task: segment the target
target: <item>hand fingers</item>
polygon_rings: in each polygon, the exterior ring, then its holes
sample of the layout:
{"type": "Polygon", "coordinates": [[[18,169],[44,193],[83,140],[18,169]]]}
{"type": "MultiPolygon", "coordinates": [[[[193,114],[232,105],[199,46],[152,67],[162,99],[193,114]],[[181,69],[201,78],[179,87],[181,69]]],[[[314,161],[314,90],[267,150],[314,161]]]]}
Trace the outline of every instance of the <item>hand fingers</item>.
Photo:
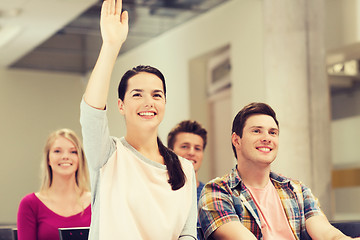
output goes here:
{"type": "Polygon", "coordinates": [[[108,13],[110,15],[114,14],[115,12],[115,1],[117,0],[105,0],[109,2],[108,13]]]}
{"type": "Polygon", "coordinates": [[[116,0],[115,13],[116,14],[121,15],[122,7],[122,0],[116,0]]]}
{"type": "Polygon", "coordinates": [[[129,12],[125,11],[121,14],[121,23],[127,25],[128,23],[128,13],[129,12]]]}
{"type": "Polygon", "coordinates": [[[103,16],[108,13],[108,1],[105,0],[105,2],[104,0],[102,6],[101,11],[101,15],[103,15],[103,16]]]}
{"type": "Polygon", "coordinates": [[[104,0],[102,5],[101,14],[104,15],[108,15],[112,14],[112,8],[114,8],[114,0],[104,0]]]}
{"type": "Polygon", "coordinates": [[[121,15],[122,7],[122,0],[104,0],[102,6],[101,12],[102,14],[113,15],[121,15]]]}

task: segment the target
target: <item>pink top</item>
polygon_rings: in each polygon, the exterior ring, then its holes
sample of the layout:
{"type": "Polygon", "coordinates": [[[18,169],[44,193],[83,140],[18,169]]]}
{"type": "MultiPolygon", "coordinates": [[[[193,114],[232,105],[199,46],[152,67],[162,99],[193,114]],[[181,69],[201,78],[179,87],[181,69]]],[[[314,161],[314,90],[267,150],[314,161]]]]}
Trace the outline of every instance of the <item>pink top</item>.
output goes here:
{"type": "Polygon", "coordinates": [[[90,227],[91,211],[91,206],[89,205],[84,211],[72,216],[66,217],[57,214],[48,208],[35,194],[36,193],[32,193],[27,195],[21,200],[18,211],[17,218],[18,240],[48,240],[50,239],[55,240],[59,240],[59,235],[58,228],[77,227],[90,227]]]}
{"type": "Polygon", "coordinates": [[[279,196],[275,188],[270,179],[269,178],[269,182],[264,189],[260,188],[247,187],[250,191],[259,212],[261,224],[261,231],[263,235],[263,240],[294,240],[296,239],[292,230],[291,229],[279,196]]]}

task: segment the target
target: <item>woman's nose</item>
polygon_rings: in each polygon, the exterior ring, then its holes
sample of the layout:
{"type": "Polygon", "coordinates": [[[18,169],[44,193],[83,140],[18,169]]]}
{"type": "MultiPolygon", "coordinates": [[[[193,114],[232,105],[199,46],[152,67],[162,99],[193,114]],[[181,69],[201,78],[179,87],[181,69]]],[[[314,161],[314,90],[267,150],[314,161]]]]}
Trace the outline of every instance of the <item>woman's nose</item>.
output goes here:
{"type": "Polygon", "coordinates": [[[154,107],[154,102],[152,98],[148,97],[146,98],[145,99],[145,107],[149,107],[150,108],[154,107]]]}

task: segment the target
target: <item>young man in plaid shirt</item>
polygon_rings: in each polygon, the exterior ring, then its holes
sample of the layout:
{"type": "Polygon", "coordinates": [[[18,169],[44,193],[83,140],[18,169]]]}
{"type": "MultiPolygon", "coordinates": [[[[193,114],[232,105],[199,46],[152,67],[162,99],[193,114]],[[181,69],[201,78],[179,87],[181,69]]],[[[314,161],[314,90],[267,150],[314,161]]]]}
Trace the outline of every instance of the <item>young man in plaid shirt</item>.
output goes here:
{"type": "Polygon", "coordinates": [[[300,182],[279,175],[271,171],[271,164],[277,156],[279,135],[279,125],[274,111],[269,105],[262,103],[251,103],[243,108],[234,119],[232,130],[232,143],[235,156],[237,160],[237,166],[228,174],[220,178],[215,179],[206,184],[199,201],[199,218],[202,230],[206,239],[236,240],[240,239],[249,240],[253,239],[276,240],[294,240],[304,239],[307,232],[312,239],[351,239],[332,226],[320,209],[317,199],[312,195],[311,190],[300,182]]]}

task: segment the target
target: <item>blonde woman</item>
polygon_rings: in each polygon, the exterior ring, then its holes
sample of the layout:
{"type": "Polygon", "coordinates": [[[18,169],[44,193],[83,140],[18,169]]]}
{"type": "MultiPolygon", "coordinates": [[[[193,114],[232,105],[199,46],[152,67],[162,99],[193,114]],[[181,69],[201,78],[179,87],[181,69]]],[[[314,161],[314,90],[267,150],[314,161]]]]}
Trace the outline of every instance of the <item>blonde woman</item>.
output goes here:
{"type": "Polygon", "coordinates": [[[165,78],[159,70],[153,67],[140,65],[126,72],[121,79],[118,89],[118,109],[125,119],[126,129],[126,136],[119,138],[110,136],[106,114],[106,103],[112,70],[121,47],[127,36],[128,30],[128,16],[126,11],[122,12],[122,0],[105,0],[102,5],[101,20],[101,31],[103,43],[98,59],[88,83],[81,106],[81,115],[80,119],[86,154],[91,174],[93,211],[89,239],[94,240],[122,239],[127,240],[155,239],[154,240],[196,239],[196,221],[197,217],[196,198],[196,181],[193,166],[189,161],[179,157],[163,145],[158,136],[158,127],[165,115],[166,93],[165,78]]]}
{"type": "Polygon", "coordinates": [[[17,219],[18,237],[19,240],[54,240],[59,239],[58,227],[86,227],[90,226],[91,212],[90,202],[91,198],[87,165],[81,142],[75,133],[69,129],[60,129],[50,134],[46,142],[44,149],[44,157],[41,164],[42,170],[42,184],[39,192],[28,194],[21,201],[19,206],[17,219]]]}

